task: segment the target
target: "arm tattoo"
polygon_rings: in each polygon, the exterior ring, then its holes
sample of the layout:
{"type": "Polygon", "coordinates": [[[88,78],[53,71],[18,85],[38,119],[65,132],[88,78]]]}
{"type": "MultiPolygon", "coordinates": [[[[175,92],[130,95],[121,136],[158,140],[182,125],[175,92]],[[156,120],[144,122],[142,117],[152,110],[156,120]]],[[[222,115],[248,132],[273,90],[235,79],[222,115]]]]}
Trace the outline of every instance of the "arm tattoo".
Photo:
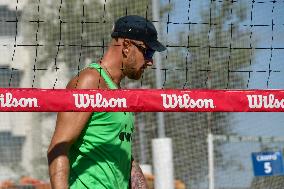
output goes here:
{"type": "Polygon", "coordinates": [[[141,169],[138,164],[134,161],[132,161],[131,178],[131,189],[148,189],[145,177],[144,176],[141,169]]]}

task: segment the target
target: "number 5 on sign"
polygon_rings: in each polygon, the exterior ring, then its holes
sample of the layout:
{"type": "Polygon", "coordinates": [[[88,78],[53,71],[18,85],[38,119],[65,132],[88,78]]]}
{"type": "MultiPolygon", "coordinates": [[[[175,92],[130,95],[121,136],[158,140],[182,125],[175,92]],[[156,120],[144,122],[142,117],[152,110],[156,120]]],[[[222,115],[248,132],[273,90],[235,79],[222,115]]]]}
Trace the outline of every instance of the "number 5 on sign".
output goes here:
{"type": "Polygon", "coordinates": [[[270,174],[272,171],[271,162],[264,162],[264,171],[266,174],[270,174]]]}
{"type": "Polygon", "coordinates": [[[252,154],[252,158],[254,171],[254,175],[257,176],[266,176],[279,175],[283,175],[284,173],[283,164],[282,153],[280,152],[255,152],[253,153],[252,154]]]}

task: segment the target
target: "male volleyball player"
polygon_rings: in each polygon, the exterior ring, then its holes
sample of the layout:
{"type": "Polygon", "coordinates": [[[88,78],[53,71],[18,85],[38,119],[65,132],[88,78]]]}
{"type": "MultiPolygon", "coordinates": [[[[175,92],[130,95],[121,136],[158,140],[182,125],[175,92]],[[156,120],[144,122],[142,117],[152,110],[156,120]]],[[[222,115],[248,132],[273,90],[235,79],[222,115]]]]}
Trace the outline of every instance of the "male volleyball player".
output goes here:
{"type": "MultiPolygon", "coordinates": [[[[134,129],[134,118],[133,113],[125,112],[63,112],[58,113],[56,127],[48,150],[49,172],[51,183],[53,189],[64,189],[69,187],[72,189],[86,188],[93,189],[126,189],[147,188],[145,179],[140,168],[132,159],[131,142],[134,129]]],[[[73,78],[67,85],[67,89],[116,89],[120,88],[120,82],[125,77],[136,80],[140,79],[146,66],[152,66],[153,62],[152,57],[155,51],[162,51],[166,49],[157,39],[157,33],[153,24],[149,21],[139,16],[125,16],[116,21],[111,35],[112,39],[108,49],[99,64],[95,63],[90,64],[87,68],[81,71],[79,75],[73,78]]]]}

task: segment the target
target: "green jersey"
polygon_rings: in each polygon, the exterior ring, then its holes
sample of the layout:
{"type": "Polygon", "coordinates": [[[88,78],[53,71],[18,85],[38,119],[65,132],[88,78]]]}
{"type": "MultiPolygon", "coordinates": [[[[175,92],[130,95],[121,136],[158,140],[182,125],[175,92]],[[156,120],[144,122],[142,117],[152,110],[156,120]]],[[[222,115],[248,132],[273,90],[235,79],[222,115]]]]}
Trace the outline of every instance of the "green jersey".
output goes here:
{"type": "MultiPolygon", "coordinates": [[[[70,168],[69,183],[71,189],[81,189],[85,188],[96,189],[128,189],[131,169],[131,156],[132,152],[131,150],[132,134],[134,130],[134,117],[133,113],[125,112],[94,112],[91,116],[88,122],[75,143],[71,147],[69,153],[70,168]]],[[[99,64],[93,63],[89,67],[97,70],[101,75],[110,89],[117,89],[117,87],[106,73],[100,66],[99,64]]]]}

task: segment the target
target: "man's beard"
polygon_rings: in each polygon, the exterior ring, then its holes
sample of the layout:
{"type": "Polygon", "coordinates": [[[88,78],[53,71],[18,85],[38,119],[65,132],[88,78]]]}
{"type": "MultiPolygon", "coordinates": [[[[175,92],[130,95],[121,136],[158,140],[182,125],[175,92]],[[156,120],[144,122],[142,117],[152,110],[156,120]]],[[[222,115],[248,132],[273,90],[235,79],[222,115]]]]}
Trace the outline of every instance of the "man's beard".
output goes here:
{"type": "Polygon", "coordinates": [[[137,64],[135,59],[136,58],[132,57],[130,63],[131,61],[131,64],[125,68],[125,75],[130,79],[139,80],[141,78],[142,74],[143,73],[142,68],[138,68],[140,69],[138,70],[135,69],[135,65],[137,64]]]}

